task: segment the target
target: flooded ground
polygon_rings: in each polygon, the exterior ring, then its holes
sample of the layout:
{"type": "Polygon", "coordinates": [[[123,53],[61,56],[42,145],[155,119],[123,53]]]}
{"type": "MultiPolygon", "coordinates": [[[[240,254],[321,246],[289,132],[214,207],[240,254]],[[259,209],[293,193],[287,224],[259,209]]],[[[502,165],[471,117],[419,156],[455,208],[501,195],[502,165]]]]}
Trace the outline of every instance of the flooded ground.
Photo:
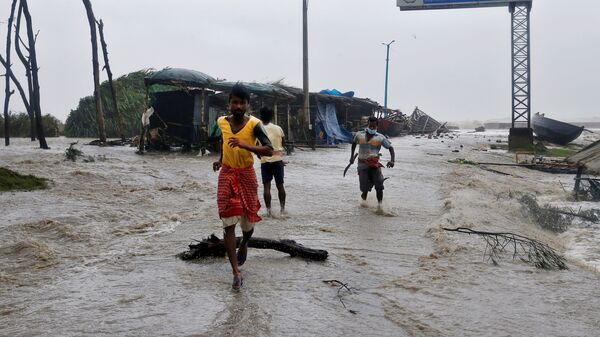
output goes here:
{"type": "Polygon", "coordinates": [[[50,190],[0,194],[0,336],[482,336],[594,336],[600,329],[600,283],[597,269],[600,264],[600,227],[579,226],[559,235],[539,230],[522,210],[514,195],[523,192],[536,194],[541,202],[565,203],[574,177],[507,167],[499,168],[505,175],[447,161],[455,158],[492,162],[515,162],[505,151],[487,151],[489,143],[506,138],[505,134],[485,134],[462,134],[454,139],[398,138],[392,140],[397,153],[396,168],[386,169],[385,214],[378,216],[373,195],[367,208],[361,207],[354,167],[344,179],[341,175],[349,157],[349,147],[314,151],[298,149],[288,160],[286,183],[289,215],[284,218],[268,218],[257,226],[255,236],[293,239],[304,245],[330,251],[326,262],[309,262],[272,251],[251,250],[245,267],[246,286],[239,294],[231,291],[231,270],[225,257],[189,263],[175,258],[192,241],[222,231],[216,208],[216,175],[210,167],[214,157],[173,154],[136,155],[133,148],[79,147],[96,161],[88,163],[64,161],[64,152],[71,139],[49,139],[50,151],[39,150],[27,140],[15,139],[9,148],[0,148],[0,166],[54,180],[50,190]],[[544,271],[507,256],[496,266],[484,258],[485,244],[481,238],[442,231],[441,226],[521,233],[547,243],[568,257],[569,271],[544,271]],[[340,280],[351,290],[330,285],[323,280],[340,280]]]}

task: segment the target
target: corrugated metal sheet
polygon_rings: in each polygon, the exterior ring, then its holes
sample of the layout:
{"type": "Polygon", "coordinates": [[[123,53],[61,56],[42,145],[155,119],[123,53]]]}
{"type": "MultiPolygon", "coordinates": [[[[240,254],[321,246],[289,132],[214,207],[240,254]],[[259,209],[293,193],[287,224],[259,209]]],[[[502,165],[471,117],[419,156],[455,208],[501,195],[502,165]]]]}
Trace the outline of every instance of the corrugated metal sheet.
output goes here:
{"type": "Polygon", "coordinates": [[[584,166],[587,174],[600,175],[600,141],[596,141],[583,149],[574,155],[567,158],[567,161],[570,163],[576,164],[580,166],[584,166]]]}

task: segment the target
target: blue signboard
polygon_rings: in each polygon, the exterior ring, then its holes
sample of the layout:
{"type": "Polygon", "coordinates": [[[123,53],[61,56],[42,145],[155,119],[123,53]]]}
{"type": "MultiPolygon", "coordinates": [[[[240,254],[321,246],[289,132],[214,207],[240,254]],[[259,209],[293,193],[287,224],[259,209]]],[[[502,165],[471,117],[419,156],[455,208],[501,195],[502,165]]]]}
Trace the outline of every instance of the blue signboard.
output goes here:
{"type": "Polygon", "coordinates": [[[487,7],[494,7],[507,6],[512,3],[531,3],[533,0],[397,0],[397,4],[400,10],[416,10],[439,9],[464,8],[487,7]]]}

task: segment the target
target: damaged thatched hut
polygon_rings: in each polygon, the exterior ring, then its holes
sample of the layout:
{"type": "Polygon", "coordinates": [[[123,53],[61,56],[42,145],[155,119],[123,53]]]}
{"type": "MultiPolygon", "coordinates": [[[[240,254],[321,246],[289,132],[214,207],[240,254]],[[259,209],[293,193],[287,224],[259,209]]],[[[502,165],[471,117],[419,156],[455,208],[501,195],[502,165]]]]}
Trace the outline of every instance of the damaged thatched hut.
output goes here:
{"type": "Polygon", "coordinates": [[[149,149],[169,149],[173,147],[181,147],[185,149],[197,148],[204,152],[208,148],[214,148],[215,142],[220,136],[220,131],[216,125],[216,118],[227,113],[228,97],[230,89],[237,83],[243,84],[251,94],[251,107],[271,106],[277,112],[275,121],[282,126],[288,123],[289,108],[281,113],[278,108],[282,104],[288,106],[295,96],[276,86],[259,83],[235,82],[218,81],[210,76],[198,71],[178,68],[167,68],[152,74],[145,79],[148,95],[148,102],[149,108],[142,118],[144,126],[140,140],[140,152],[149,149]]]}
{"type": "Polygon", "coordinates": [[[212,93],[208,86],[216,82],[214,78],[199,71],[176,68],[167,68],[147,76],[144,80],[147,92],[149,109],[142,116],[143,129],[140,139],[140,151],[147,149],[165,149],[171,146],[181,146],[188,149],[204,140],[202,128],[206,126],[206,118],[208,105],[207,92],[212,93]]]}

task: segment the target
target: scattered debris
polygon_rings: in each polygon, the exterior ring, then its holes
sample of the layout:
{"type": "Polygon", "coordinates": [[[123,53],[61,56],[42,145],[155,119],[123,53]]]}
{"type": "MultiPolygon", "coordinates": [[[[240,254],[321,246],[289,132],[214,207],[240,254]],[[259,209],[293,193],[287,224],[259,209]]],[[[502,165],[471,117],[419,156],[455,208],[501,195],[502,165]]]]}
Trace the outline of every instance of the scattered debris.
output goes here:
{"type": "Polygon", "coordinates": [[[80,150],[73,147],[75,145],[79,143],[77,142],[71,142],[69,148],[66,149],[65,153],[66,159],[75,162],[78,156],[83,156],[83,152],[80,150]]]}
{"type": "Polygon", "coordinates": [[[105,142],[99,141],[101,140],[94,140],[88,143],[87,145],[103,146],[120,146],[133,145],[134,141],[138,141],[139,143],[139,138],[137,139],[128,138],[124,140],[119,139],[115,140],[108,140],[105,142]]]}
{"type": "Polygon", "coordinates": [[[576,187],[574,192],[576,196],[577,200],[594,201],[600,201],[600,179],[592,178],[575,178],[576,182],[576,187]]]}
{"type": "Polygon", "coordinates": [[[467,160],[462,158],[458,158],[453,160],[448,160],[449,163],[461,164],[470,165],[478,165],[478,163],[473,161],[467,160]]]}
{"type": "Polygon", "coordinates": [[[564,233],[572,223],[573,219],[572,215],[565,214],[561,209],[547,204],[543,206],[539,205],[535,196],[527,194],[520,197],[519,200],[528,211],[528,213],[534,221],[537,224],[542,228],[557,233],[564,233]]]}
{"type": "MultiPolygon", "coordinates": [[[[83,157],[82,161],[86,163],[92,162],[96,162],[93,156],[85,156],[82,151],[73,147],[73,146],[77,144],[79,142],[72,142],[74,143],[70,143],[69,149],[68,147],[65,152],[66,159],[75,162],[78,156],[79,157],[83,157]]],[[[106,159],[105,156],[102,156],[103,161],[106,159]]]]}
{"type": "Polygon", "coordinates": [[[487,166],[479,165],[478,166],[479,168],[490,172],[500,174],[500,175],[511,176],[520,178],[522,178],[508,173],[504,172],[489,168],[487,166]]]}
{"type": "Polygon", "coordinates": [[[536,240],[527,237],[512,233],[502,233],[479,231],[471,230],[473,229],[459,227],[454,229],[448,228],[443,228],[444,230],[458,233],[478,235],[482,237],[486,242],[486,248],[484,254],[495,266],[502,257],[502,256],[512,250],[513,260],[519,257],[523,262],[532,264],[539,269],[552,270],[568,270],[565,259],[549,246],[536,240]]]}
{"type": "Polygon", "coordinates": [[[344,283],[338,280],[323,280],[323,282],[328,284],[332,286],[339,286],[337,293],[337,295],[341,303],[345,309],[349,312],[353,314],[357,314],[358,313],[354,310],[348,309],[345,304],[343,300],[343,297],[341,293],[340,294],[341,290],[346,290],[348,294],[349,293],[351,294],[356,289],[348,286],[348,283],[344,283]]]}

